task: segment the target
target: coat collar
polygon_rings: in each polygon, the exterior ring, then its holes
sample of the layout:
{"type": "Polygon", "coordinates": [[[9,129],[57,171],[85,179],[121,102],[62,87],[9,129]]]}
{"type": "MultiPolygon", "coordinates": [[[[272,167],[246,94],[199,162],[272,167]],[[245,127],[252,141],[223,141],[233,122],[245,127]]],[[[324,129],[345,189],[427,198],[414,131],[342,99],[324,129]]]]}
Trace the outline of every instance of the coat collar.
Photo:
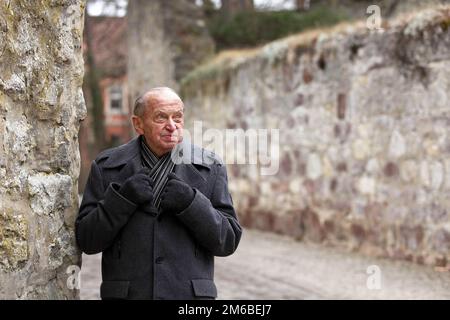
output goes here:
{"type": "Polygon", "coordinates": [[[111,151],[108,158],[104,164],[104,168],[113,168],[121,166],[129,162],[133,159],[139,155],[140,150],[139,141],[139,137],[136,137],[127,143],[116,148],[111,151]]]}

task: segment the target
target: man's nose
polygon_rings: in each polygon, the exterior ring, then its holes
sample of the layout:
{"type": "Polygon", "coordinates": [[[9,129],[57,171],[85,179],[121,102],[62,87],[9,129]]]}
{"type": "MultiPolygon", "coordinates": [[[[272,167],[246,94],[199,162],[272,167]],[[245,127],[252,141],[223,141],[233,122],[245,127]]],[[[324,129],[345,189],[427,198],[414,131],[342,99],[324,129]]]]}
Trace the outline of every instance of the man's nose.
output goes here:
{"type": "Polygon", "coordinates": [[[166,125],[166,129],[171,131],[175,131],[177,129],[176,124],[173,120],[174,119],[169,119],[166,125]]]}

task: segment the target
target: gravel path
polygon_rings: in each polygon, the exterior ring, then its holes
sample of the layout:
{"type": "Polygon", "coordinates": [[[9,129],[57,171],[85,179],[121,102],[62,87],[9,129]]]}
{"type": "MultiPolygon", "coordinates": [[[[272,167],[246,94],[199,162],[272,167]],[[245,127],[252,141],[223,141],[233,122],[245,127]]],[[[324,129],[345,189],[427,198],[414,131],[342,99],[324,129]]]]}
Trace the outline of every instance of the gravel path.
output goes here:
{"type": "MultiPolygon", "coordinates": [[[[317,245],[298,242],[288,237],[252,230],[245,230],[238,250],[231,256],[223,258],[216,258],[215,280],[218,288],[219,295],[218,299],[450,299],[450,272],[438,271],[431,267],[422,266],[406,262],[371,258],[317,245]],[[367,273],[368,266],[375,266],[380,269],[380,289],[369,289],[367,285],[368,277],[374,277],[367,273]]],[[[99,299],[99,287],[101,282],[100,267],[101,254],[90,256],[83,255],[81,299],[99,299]]]]}

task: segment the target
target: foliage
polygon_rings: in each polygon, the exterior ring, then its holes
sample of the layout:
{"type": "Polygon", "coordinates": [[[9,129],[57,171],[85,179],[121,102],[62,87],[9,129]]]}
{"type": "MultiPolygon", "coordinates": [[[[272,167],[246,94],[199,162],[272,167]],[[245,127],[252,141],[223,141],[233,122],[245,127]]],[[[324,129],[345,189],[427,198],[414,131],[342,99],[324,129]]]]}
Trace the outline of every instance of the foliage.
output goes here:
{"type": "Polygon", "coordinates": [[[238,13],[229,19],[218,11],[209,15],[207,23],[210,34],[214,39],[219,50],[221,49],[241,47],[249,47],[263,44],[288,35],[300,32],[307,29],[333,25],[348,18],[343,12],[323,6],[309,9],[309,11],[304,12],[288,11],[246,11],[238,13]]]}

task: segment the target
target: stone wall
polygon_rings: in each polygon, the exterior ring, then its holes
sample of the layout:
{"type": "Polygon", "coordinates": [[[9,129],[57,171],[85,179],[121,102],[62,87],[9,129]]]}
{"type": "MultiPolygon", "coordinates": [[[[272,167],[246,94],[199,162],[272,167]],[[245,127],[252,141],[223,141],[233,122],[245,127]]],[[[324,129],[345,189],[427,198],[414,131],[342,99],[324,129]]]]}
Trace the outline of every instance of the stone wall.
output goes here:
{"type": "Polygon", "coordinates": [[[40,1],[13,0],[0,2],[0,299],[78,299],[78,290],[70,290],[68,284],[68,266],[80,264],[80,255],[75,246],[74,222],[78,209],[77,183],[79,172],[78,129],[80,120],[85,117],[85,108],[82,91],[83,65],[81,49],[85,0],[57,0],[40,1]]]}
{"type": "Polygon", "coordinates": [[[275,176],[261,176],[256,165],[228,165],[232,194],[242,223],[246,226],[287,234],[299,239],[344,247],[372,255],[396,258],[434,265],[446,265],[450,257],[450,139],[450,6],[416,13],[412,16],[399,18],[384,25],[384,32],[370,32],[363,22],[338,26],[329,30],[318,30],[290,37],[253,50],[225,52],[208,64],[197,69],[183,80],[182,93],[186,103],[187,128],[193,131],[193,120],[203,120],[203,128],[279,129],[280,141],[279,170],[275,176]]]}

